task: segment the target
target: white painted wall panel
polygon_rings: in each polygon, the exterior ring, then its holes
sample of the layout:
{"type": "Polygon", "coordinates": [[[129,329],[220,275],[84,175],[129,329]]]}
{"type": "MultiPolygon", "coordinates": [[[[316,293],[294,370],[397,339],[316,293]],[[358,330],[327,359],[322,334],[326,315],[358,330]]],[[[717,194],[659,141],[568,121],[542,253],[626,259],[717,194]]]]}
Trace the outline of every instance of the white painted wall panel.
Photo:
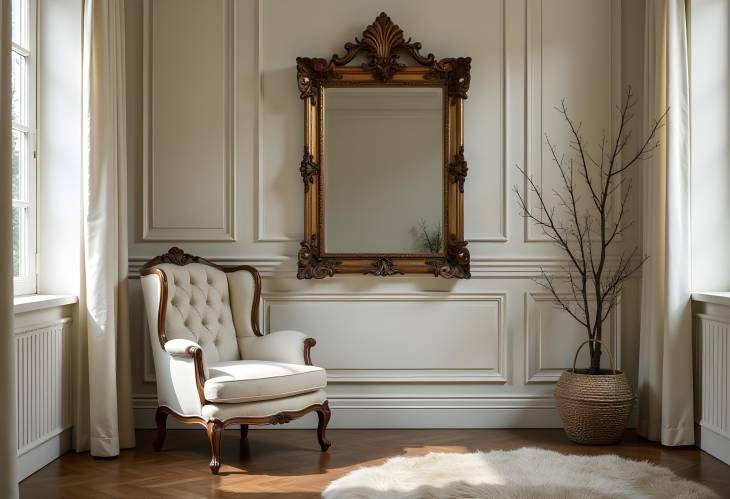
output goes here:
{"type": "MultiPolygon", "coordinates": [[[[565,311],[554,304],[550,295],[542,292],[525,294],[526,333],[525,342],[526,370],[526,379],[527,383],[542,382],[557,382],[562,371],[572,368],[574,358],[578,345],[587,339],[587,333],[584,327],[578,323],[565,311]]],[[[602,339],[612,354],[616,357],[617,369],[620,369],[620,305],[613,309],[603,326],[602,339]]],[[[590,362],[588,345],[585,345],[579,354],[576,363],[576,369],[587,368],[590,362]]],[[[603,353],[601,366],[607,370],[611,365],[608,353],[603,353]]]]}
{"type": "Polygon", "coordinates": [[[503,327],[504,295],[454,294],[448,297],[431,294],[389,295],[334,295],[326,296],[285,294],[281,296],[268,295],[263,299],[268,331],[291,329],[304,331],[318,341],[316,353],[317,363],[328,369],[330,381],[357,381],[377,379],[385,381],[505,381],[501,372],[504,342],[503,327]]]}
{"type": "Polygon", "coordinates": [[[144,8],[145,106],[145,166],[147,171],[143,178],[145,190],[144,238],[149,239],[233,239],[233,81],[233,3],[229,0],[203,2],[167,0],[148,1],[144,8]]]}
{"type": "MultiPolygon", "coordinates": [[[[547,138],[557,147],[557,158],[570,158],[571,152],[569,145],[574,139],[564,118],[556,109],[564,101],[574,125],[578,127],[593,158],[599,160],[601,156],[599,146],[604,135],[610,145],[615,108],[621,101],[620,36],[620,2],[613,0],[566,0],[558,2],[539,0],[528,0],[527,11],[528,158],[526,170],[542,189],[549,207],[560,207],[553,190],[563,191],[564,187],[547,143],[547,138]]],[[[576,184],[579,188],[578,209],[589,207],[589,192],[576,172],[576,184]]],[[[547,241],[546,237],[530,222],[526,231],[527,241],[547,241]]],[[[530,194],[527,198],[531,211],[540,214],[538,200],[530,194]]],[[[635,122],[636,132],[640,131],[640,123],[635,122]]]]}
{"type": "Polygon", "coordinates": [[[697,291],[725,291],[730,289],[730,268],[727,264],[727,256],[730,251],[730,221],[726,215],[730,210],[730,198],[728,191],[730,180],[730,2],[714,0],[693,0],[690,4],[690,77],[691,119],[690,128],[692,145],[691,152],[691,174],[692,288],[697,291]]]}

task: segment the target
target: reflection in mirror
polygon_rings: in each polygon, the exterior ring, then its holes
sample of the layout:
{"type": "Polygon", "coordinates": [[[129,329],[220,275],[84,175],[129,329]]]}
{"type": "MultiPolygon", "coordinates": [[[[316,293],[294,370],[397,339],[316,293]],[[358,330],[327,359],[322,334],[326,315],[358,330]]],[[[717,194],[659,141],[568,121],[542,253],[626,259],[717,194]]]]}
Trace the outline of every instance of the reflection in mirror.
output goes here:
{"type": "Polygon", "coordinates": [[[324,144],[322,166],[324,178],[325,252],[329,254],[368,253],[413,254],[443,254],[444,95],[441,87],[326,87],[324,94],[324,144]]]}

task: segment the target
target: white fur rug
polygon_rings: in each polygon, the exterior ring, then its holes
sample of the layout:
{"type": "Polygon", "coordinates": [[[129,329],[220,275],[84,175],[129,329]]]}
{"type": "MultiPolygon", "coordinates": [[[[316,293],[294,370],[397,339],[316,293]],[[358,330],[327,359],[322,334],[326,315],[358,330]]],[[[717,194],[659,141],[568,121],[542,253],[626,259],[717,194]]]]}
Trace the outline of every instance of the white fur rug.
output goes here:
{"type": "Polygon", "coordinates": [[[651,499],[680,498],[684,499],[717,498],[715,494],[702,485],[679,478],[668,469],[645,462],[630,461],[614,455],[588,456],[565,455],[537,448],[523,448],[515,451],[476,452],[471,454],[433,453],[419,457],[394,457],[379,466],[360,468],[331,483],[322,495],[326,499],[378,498],[384,499],[467,498],[570,498],[583,499],[606,498],[651,499]]]}

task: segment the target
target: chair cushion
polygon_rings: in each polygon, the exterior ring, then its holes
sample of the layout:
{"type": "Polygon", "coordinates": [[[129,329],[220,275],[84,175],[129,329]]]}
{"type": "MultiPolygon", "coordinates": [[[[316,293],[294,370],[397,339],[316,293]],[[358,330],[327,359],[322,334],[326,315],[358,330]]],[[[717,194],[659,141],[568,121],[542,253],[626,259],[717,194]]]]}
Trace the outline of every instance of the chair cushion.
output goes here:
{"type": "Polygon", "coordinates": [[[209,378],[205,383],[204,390],[206,400],[218,403],[241,403],[282,398],[318,390],[326,386],[326,371],[321,367],[265,361],[247,360],[245,361],[229,361],[208,364],[209,378]]]}
{"type": "Polygon", "coordinates": [[[324,390],[319,390],[290,397],[249,403],[234,404],[226,403],[212,403],[204,405],[201,412],[204,419],[207,420],[216,419],[224,421],[236,418],[258,418],[270,416],[283,412],[297,412],[316,404],[323,404],[327,399],[327,395],[324,390]]]}
{"type": "Polygon", "coordinates": [[[225,272],[205,264],[194,263],[183,266],[168,264],[157,265],[165,274],[167,282],[167,302],[165,320],[165,331],[168,340],[183,339],[199,344],[203,350],[206,362],[234,361],[241,358],[231,310],[231,300],[229,296],[228,282],[225,272]]]}

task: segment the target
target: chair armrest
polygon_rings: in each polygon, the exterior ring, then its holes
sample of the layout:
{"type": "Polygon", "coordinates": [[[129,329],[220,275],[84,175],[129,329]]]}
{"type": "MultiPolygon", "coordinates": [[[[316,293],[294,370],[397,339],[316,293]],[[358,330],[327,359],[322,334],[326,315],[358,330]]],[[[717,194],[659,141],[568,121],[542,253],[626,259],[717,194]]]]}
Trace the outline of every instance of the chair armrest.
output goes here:
{"type": "Polygon", "coordinates": [[[171,357],[189,361],[188,359],[192,360],[194,369],[194,380],[201,404],[205,404],[204,387],[205,381],[208,376],[207,364],[205,363],[202,348],[196,343],[192,341],[183,339],[176,339],[165,342],[164,346],[165,350],[171,357]]]}
{"type": "Polygon", "coordinates": [[[164,348],[167,353],[173,356],[193,356],[196,348],[201,348],[198,344],[192,341],[184,339],[175,339],[168,341],[164,344],[164,348]]]}
{"type": "Polygon", "coordinates": [[[244,360],[263,360],[296,364],[311,365],[310,349],[316,344],[315,340],[298,331],[286,330],[272,333],[262,336],[246,337],[242,339],[242,347],[244,360]]]}

